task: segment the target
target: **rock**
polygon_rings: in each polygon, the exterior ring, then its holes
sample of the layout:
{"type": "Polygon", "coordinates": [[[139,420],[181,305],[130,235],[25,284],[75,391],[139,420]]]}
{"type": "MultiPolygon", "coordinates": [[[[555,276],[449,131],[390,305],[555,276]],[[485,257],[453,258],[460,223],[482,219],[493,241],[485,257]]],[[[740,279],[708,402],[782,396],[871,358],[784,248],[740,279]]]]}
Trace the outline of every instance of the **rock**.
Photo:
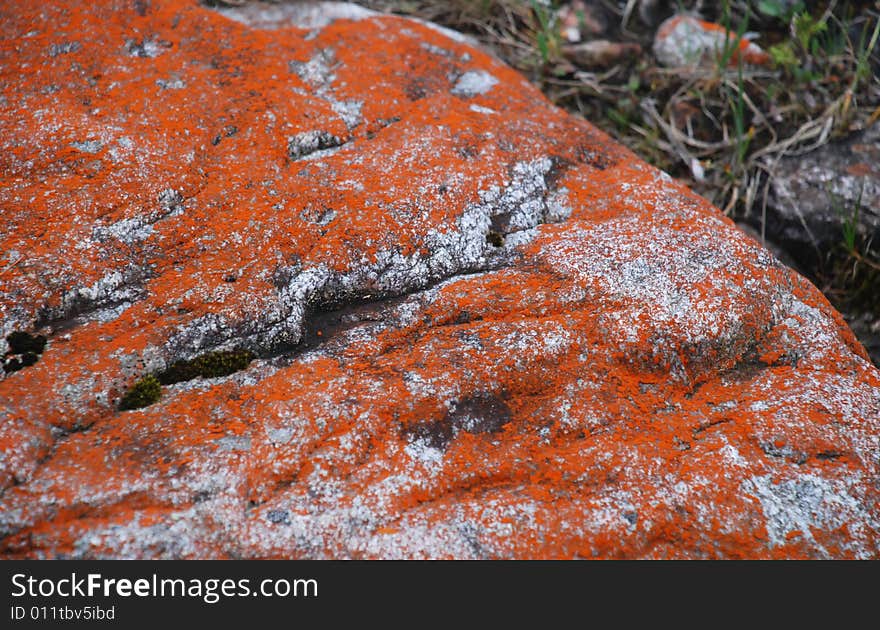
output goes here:
{"type": "Polygon", "coordinates": [[[562,51],[566,58],[583,67],[608,67],[622,61],[634,58],[641,54],[641,48],[638,44],[615,42],[604,40],[592,40],[582,43],[563,46],[562,51]]]}
{"type": "Polygon", "coordinates": [[[783,158],[774,168],[770,182],[766,218],[755,215],[748,218],[755,226],[765,219],[765,232],[790,253],[802,268],[821,277],[838,274],[852,279],[854,267],[864,269],[866,275],[850,281],[852,288],[845,314],[851,326],[867,349],[874,363],[880,365],[880,302],[877,298],[880,286],[880,208],[880,128],[875,125],[844,139],[832,142],[805,154],[783,158]],[[846,229],[852,230],[856,255],[864,258],[860,262],[850,251],[845,236],[846,229]]]}
{"type": "Polygon", "coordinates": [[[0,549],[5,557],[574,558],[879,558],[880,375],[837,313],[816,289],[743,234],[713,206],[587,124],[552,106],[518,74],[484,53],[423,23],[373,14],[309,27],[236,21],[194,1],[105,2],[9,0],[2,24],[8,59],[2,67],[2,266],[0,334],[26,333],[47,338],[40,359],[0,380],[0,549]],[[119,411],[120,401],[134,386],[138,409],[119,411]]]}
{"type": "Polygon", "coordinates": [[[880,126],[874,125],[865,130],[802,155],[782,158],[773,170],[767,212],[767,230],[774,234],[777,241],[802,260],[814,263],[843,242],[843,225],[852,221],[860,237],[866,241],[880,242],[880,126]]]}
{"type": "Polygon", "coordinates": [[[219,4],[232,6],[220,10],[223,15],[247,25],[259,29],[272,30],[290,27],[312,29],[323,28],[340,19],[358,20],[375,15],[373,11],[355,4],[343,2],[299,2],[279,4],[249,0],[221,0],[219,4]]]}
{"type": "Polygon", "coordinates": [[[761,65],[769,63],[770,58],[758,45],[751,42],[745,36],[737,42],[737,32],[732,32],[721,25],[709,22],[684,14],[676,14],[664,21],[656,32],[653,49],[659,63],[671,67],[690,67],[703,65],[714,66],[724,59],[725,52],[730,50],[727,64],[734,66],[741,61],[748,64],[761,65]]]}

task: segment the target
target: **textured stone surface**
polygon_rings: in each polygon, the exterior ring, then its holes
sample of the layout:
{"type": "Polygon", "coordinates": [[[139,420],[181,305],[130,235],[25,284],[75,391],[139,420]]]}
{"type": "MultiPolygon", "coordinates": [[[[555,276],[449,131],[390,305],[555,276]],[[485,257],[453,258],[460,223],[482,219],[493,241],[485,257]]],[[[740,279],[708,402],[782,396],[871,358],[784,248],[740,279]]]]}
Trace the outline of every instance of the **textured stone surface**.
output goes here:
{"type": "Polygon", "coordinates": [[[842,141],[833,142],[807,154],[782,159],[775,168],[771,183],[768,211],[768,225],[778,241],[807,259],[818,258],[842,243],[843,226],[846,221],[854,221],[858,226],[858,234],[866,241],[880,244],[880,127],[875,125],[842,141]]]}
{"type": "Polygon", "coordinates": [[[878,442],[880,438],[880,377],[842,320],[815,288],[783,266],[703,200],[583,123],[552,107],[518,75],[478,50],[429,26],[399,18],[362,15],[299,29],[287,19],[235,20],[190,1],[20,2],[1,7],[2,67],[0,333],[40,332],[49,340],[36,362],[0,380],[0,549],[5,557],[859,557],[880,557],[878,442]],[[117,411],[118,400],[138,378],[217,350],[248,350],[258,357],[237,374],[163,385],[161,400],[140,410],[117,411]]]}
{"type": "MultiPolygon", "coordinates": [[[[780,159],[770,181],[770,194],[766,211],[767,232],[806,269],[832,269],[836,266],[849,270],[857,263],[845,250],[844,227],[848,225],[855,231],[858,251],[870,261],[876,260],[880,239],[880,126],[875,124],[867,129],[804,154],[780,159]]],[[[860,288],[863,304],[854,304],[847,313],[848,321],[868,351],[875,365],[880,365],[880,301],[871,298],[878,292],[868,285],[860,288]]],[[[754,215],[749,221],[756,224],[763,219],[754,215]]]]}
{"type": "Polygon", "coordinates": [[[729,64],[734,65],[741,62],[760,65],[770,63],[769,55],[757,45],[745,38],[738,39],[736,33],[722,25],[705,21],[686,14],[676,14],[664,21],[657,30],[654,41],[653,49],[659,63],[671,67],[690,67],[702,65],[714,67],[727,55],[729,64]]]}

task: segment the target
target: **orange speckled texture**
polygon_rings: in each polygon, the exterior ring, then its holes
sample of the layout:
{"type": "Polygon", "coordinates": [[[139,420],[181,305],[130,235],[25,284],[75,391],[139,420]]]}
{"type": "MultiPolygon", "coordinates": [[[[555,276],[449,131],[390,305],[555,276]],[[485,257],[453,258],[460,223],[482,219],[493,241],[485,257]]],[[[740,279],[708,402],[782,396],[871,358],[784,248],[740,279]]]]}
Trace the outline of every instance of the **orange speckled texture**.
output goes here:
{"type": "Polygon", "coordinates": [[[880,558],[880,376],[843,322],[816,289],[742,234],[712,206],[586,124],[551,106],[525,79],[462,39],[418,22],[334,6],[331,22],[303,24],[296,4],[211,11],[190,0],[8,2],[0,8],[0,208],[0,333],[43,333],[49,341],[38,362],[0,379],[0,555],[45,558],[880,558]],[[117,411],[120,396],[140,377],[212,350],[249,349],[258,358],[235,375],[166,385],[159,401],[141,410],[117,411]]]}

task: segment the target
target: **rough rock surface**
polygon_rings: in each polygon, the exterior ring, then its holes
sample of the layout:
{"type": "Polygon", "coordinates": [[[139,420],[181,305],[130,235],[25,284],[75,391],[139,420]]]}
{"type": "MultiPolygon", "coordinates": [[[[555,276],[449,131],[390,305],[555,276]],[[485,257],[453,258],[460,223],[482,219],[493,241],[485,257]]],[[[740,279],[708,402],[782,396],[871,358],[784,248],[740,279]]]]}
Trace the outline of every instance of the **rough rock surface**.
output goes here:
{"type": "Polygon", "coordinates": [[[857,221],[860,236],[880,245],[880,125],[873,126],[842,141],[833,142],[804,155],[785,158],[780,161],[771,180],[767,225],[779,243],[805,257],[817,257],[841,244],[843,224],[847,221],[857,221]]]}
{"type": "MultiPolygon", "coordinates": [[[[803,155],[785,158],[779,162],[770,181],[770,193],[766,215],[766,231],[806,269],[827,268],[836,264],[849,267],[855,262],[844,250],[844,226],[848,224],[855,230],[860,250],[865,244],[871,248],[870,259],[875,259],[880,248],[880,125],[875,124],[867,129],[803,155]]],[[[875,365],[880,365],[880,313],[868,306],[847,314],[850,323],[867,349],[875,365]]],[[[752,217],[752,223],[760,222],[761,217],[752,217]]]]}
{"type": "Polygon", "coordinates": [[[654,41],[653,49],[659,63],[669,67],[690,67],[702,65],[713,67],[728,54],[730,64],[744,63],[760,65],[770,63],[769,55],[758,46],[744,37],[740,39],[728,28],[719,24],[708,22],[688,14],[676,14],[664,21],[657,30],[654,41]]]}
{"type": "Polygon", "coordinates": [[[9,0],[0,8],[2,37],[0,334],[41,333],[48,341],[37,361],[0,379],[0,552],[7,557],[649,557],[880,557],[880,376],[843,322],[814,287],[775,260],[713,207],[592,128],[551,106],[515,72],[465,43],[422,23],[361,13],[299,29],[287,12],[272,20],[252,8],[233,19],[188,0],[94,2],[9,0]],[[142,409],[118,411],[119,399],[137,379],[210,351],[251,350],[258,357],[239,373],[163,386],[161,400],[142,409]]]}

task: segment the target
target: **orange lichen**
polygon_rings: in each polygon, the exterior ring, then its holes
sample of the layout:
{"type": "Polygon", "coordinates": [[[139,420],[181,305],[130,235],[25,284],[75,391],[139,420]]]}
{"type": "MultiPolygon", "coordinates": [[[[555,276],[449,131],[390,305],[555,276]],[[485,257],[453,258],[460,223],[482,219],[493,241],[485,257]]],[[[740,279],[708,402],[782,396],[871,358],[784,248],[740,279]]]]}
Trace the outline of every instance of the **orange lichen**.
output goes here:
{"type": "Polygon", "coordinates": [[[686,558],[877,557],[877,461],[880,377],[851,333],[818,291],[740,233],[706,201],[641,161],[584,121],[570,119],[496,59],[421,24],[389,16],[337,21],[318,30],[250,28],[189,0],[154,0],[141,16],[127,2],[91,3],[54,0],[48,3],[8,2],[3,23],[0,114],[9,124],[0,144],[4,222],[0,251],[22,256],[0,276],[0,326],[46,335],[50,345],[37,363],[0,379],[1,554],[8,557],[347,557],[686,558]],[[201,355],[241,348],[248,365],[166,385],[158,403],[122,414],[116,406],[130,384],[201,355]]]}

